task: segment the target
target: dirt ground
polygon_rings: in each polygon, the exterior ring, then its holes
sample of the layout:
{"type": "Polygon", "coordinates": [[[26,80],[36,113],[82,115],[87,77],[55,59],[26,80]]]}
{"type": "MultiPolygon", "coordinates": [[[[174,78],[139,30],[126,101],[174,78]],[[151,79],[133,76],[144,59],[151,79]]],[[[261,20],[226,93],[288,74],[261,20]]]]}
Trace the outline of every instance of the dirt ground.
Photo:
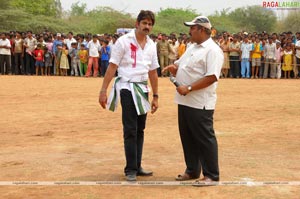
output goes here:
{"type": "MultiPolygon", "coordinates": [[[[125,160],[123,147],[121,117],[121,108],[114,113],[101,109],[98,103],[98,94],[103,78],[47,77],[19,76],[0,76],[0,181],[124,181],[123,169],[125,160]]],[[[300,181],[300,80],[264,80],[220,79],[218,90],[218,99],[215,115],[215,128],[219,145],[219,158],[221,177],[221,181],[300,181]]],[[[177,186],[104,186],[0,186],[0,198],[6,199],[31,198],[81,198],[85,199],[104,198],[215,198],[291,198],[296,199],[300,198],[300,186],[223,186],[207,187],[177,186]]],[[[137,177],[141,181],[173,181],[176,176],[184,171],[185,167],[182,149],[178,133],[177,118],[177,107],[173,100],[175,89],[167,78],[159,79],[160,108],[157,113],[148,115],[143,157],[143,168],[154,170],[154,177],[137,177]]]]}

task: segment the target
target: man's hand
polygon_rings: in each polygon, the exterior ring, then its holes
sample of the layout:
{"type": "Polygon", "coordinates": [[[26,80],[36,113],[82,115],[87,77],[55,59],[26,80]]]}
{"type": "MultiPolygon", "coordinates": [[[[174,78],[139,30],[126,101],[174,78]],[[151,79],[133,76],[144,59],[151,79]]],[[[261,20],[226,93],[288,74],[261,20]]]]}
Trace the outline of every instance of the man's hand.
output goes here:
{"type": "Polygon", "coordinates": [[[166,67],[162,70],[162,73],[164,73],[168,71],[174,76],[176,76],[177,72],[178,69],[176,65],[172,64],[173,65],[170,65],[166,67]]]}
{"type": "Polygon", "coordinates": [[[158,108],[158,98],[154,97],[151,103],[151,112],[152,114],[156,112],[158,108]]]}
{"type": "Polygon", "coordinates": [[[107,100],[107,96],[106,91],[100,91],[99,99],[99,103],[104,110],[106,108],[107,100]]]}
{"type": "Polygon", "coordinates": [[[185,96],[186,95],[191,91],[188,90],[188,86],[180,85],[182,86],[179,86],[176,88],[178,93],[181,95],[185,96]]]}

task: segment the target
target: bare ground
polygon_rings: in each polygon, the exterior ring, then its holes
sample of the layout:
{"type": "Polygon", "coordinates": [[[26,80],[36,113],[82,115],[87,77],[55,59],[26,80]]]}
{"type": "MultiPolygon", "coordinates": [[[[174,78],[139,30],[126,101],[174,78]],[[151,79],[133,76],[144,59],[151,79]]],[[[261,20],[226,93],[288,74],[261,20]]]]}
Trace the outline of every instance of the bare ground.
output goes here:
{"type": "MultiPolygon", "coordinates": [[[[98,92],[103,79],[99,78],[5,76],[0,77],[0,181],[123,181],[124,154],[123,147],[121,117],[121,108],[114,113],[101,109],[98,104],[98,92]]],[[[219,145],[219,157],[221,176],[221,181],[300,181],[300,80],[263,80],[221,79],[219,83],[217,107],[215,113],[215,128],[219,145]]],[[[224,186],[196,188],[188,186],[47,186],[0,186],[0,198],[82,198],[86,199],[101,198],[210,198],[300,198],[300,186],[259,186],[255,187],[237,186],[224,186]]],[[[167,78],[159,79],[160,107],[158,112],[153,115],[149,114],[146,129],[143,162],[144,168],[154,170],[154,177],[139,177],[138,180],[147,181],[173,181],[176,175],[183,172],[185,168],[182,149],[178,133],[177,118],[177,108],[173,101],[174,87],[167,78]]]]}

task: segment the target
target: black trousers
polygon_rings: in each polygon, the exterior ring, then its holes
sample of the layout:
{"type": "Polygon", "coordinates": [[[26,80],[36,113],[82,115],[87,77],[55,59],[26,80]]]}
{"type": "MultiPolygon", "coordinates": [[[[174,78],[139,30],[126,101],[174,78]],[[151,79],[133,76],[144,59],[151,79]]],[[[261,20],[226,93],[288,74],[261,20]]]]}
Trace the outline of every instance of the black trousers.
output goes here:
{"type": "Polygon", "coordinates": [[[11,73],[11,55],[5,55],[1,54],[0,57],[0,70],[2,75],[11,73]],[[5,64],[5,68],[4,66],[5,64]]]}
{"type": "Polygon", "coordinates": [[[35,74],[35,62],[33,57],[27,53],[25,53],[26,57],[26,68],[25,73],[28,75],[35,74]]]}
{"type": "Polygon", "coordinates": [[[14,69],[12,69],[16,75],[23,74],[24,74],[24,67],[22,53],[16,53],[15,52],[14,57],[15,62],[14,69]]]}
{"type": "Polygon", "coordinates": [[[241,73],[240,70],[241,72],[240,65],[239,56],[230,56],[230,75],[234,78],[239,78],[241,73]]]}
{"type": "Polygon", "coordinates": [[[202,168],[203,175],[217,181],[219,180],[218,152],[218,146],[213,127],[213,118],[214,110],[205,110],[197,109],[181,105],[178,105],[178,118],[180,135],[184,153],[185,162],[187,167],[185,172],[194,177],[199,178],[202,168]]]}
{"type": "Polygon", "coordinates": [[[138,116],[135,108],[134,103],[131,92],[123,88],[120,92],[121,103],[122,107],[122,115],[123,131],[124,145],[126,160],[126,165],[124,171],[126,175],[136,174],[141,167],[142,153],[143,149],[144,137],[144,132],[146,121],[147,114],[138,116]]]}

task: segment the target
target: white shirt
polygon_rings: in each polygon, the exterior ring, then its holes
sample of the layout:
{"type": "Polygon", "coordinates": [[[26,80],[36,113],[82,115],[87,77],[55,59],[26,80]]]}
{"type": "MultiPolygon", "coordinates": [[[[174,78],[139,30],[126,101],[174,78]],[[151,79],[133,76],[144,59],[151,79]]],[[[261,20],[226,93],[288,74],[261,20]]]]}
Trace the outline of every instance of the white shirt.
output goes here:
{"type": "Polygon", "coordinates": [[[98,40],[97,41],[95,44],[92,39],[88,44],[87,47],[89,50],[89,56],[94,57],[99,57],[99,51],[101,50],[101,46],[98,40]]]}
{"type": "Polygon", "coordinates": [[[275,43],[269,44],[269,43],[265,45],[265,53],[264,51],[265,55],[265,58],[272,59],[276,59],[276,45],[275,43]]]}
{"type": "MultiPolygon", "coordinates": [[[[215,76],[218,80],[220,75],[221,70],[224,60],[223,52],[219,46],[210,38],[201,44],[192,44],[186,51],[179,60],[174,63],[179,66],[176,77],[177,82],[181,85],[190,85],[196,81],[206,76],[216,75],[215,76]]],[[[176,92],[175,101],[178,104],[187,106],[198,109],[214,110],[217,98],[216,91],[217,85],[217,81],[211,85],[203,89],[193,91],[189,93],[185,96],[183,96],[176,92]]]]}
{"type": "Polygon", "coordinates": [[[70,40],[69,38],[64,40],[64,42],[67,46],[70,51],[72,49],[71,44],[73,43],[77,43],[77,41],[72,37],[70,40]]]}
{"type": "Polygon", "coordinates": [[[250,51],[252,51],[252,44],[250,43],[244,43],[244,41],[241,45],[242,57],[241,56],[242,60],[244,58],[249,59],[250,57],[250,51]]]}
{"type": "MultiPolygon", "coordinates": [[[[298,49],[296,49],[296,57],[300,59],[300,50],[298,49]]],[[[298,40],[295,45],[296,47],[300,47],[300,40],[298,40]]]]}
{"type": "MultiPolygon", "coordinates": [[[[8,39],[2,40],[4,39],[0,39],[0,46],[5,46],[11,48],[11,45],[9,40],[8,39]]],[[[0,54],[3,55],[11,55],[11,49],[1,48],[0,49],[0,54]]]]}
{"type": "MultiPolygon", "coordinates": [[[[156,47],[153,41],[147,36],[147,41],[143,50],[136,40],[135,30],[133,30],[127,34],[120,37],[116,42],[111,53],[111,57],[109,62],[118,65],[118,76],[129,81],[136,82],[142,82],[148,80],[148,72],[156,69],[159,67],[156,47]],[[137,49],[135,50],[136,55],[134,59],[134,51],[131,46],[133,46],[137,49]]],[[[130,86],[128,82],[120,81],[121,89],[126,89],[130,90],[130,86]]],[[[143,89],[145,92],[149,92],[148,86],[144,86],[143,89]]]]}
{"type": "Polygon", "coordinates": [[[35,50],[37,44],[37,40],[36,39],[32,37],[31,39],[27,37],[26,39],[25,37],[24,43],[30,47],[26,47],[26,51],[27,53],[32,52],[35,50]]]}

